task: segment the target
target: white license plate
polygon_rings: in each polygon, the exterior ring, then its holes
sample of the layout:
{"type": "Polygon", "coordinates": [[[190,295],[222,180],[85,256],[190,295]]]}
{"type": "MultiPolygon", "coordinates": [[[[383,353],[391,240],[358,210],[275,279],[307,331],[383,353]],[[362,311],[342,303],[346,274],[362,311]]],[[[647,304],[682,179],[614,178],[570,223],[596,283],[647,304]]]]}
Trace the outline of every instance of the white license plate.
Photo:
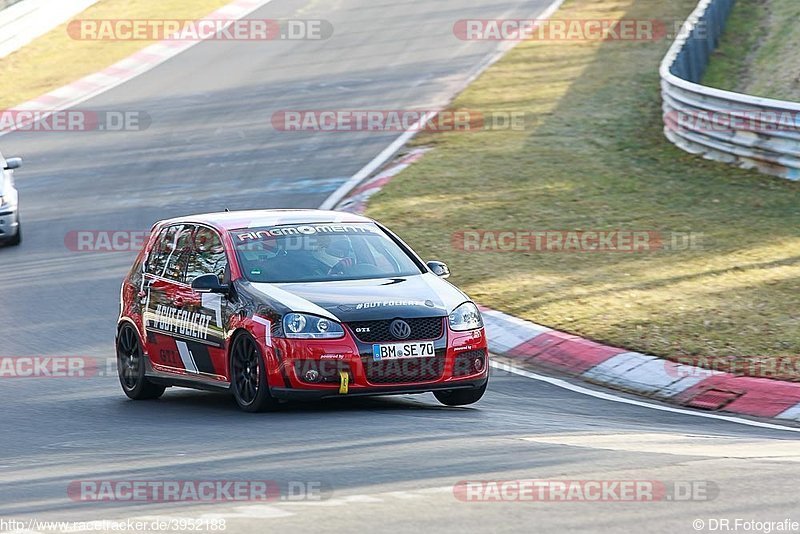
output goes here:
{"type": "Polygon", "coordinates": [[[414,343],[380,344],[372,344],[373,361],[380,361],[386,359],[423,358],[435,356],[434,342],[416,342],[414,343]]]}

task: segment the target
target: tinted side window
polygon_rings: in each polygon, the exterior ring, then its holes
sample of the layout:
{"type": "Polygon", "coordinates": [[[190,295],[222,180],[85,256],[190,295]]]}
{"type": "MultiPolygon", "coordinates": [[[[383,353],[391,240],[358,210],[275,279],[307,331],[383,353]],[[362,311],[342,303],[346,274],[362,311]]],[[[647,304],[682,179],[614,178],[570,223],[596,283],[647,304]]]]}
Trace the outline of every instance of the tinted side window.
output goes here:
{"type": "Polygon", "coordinates": [[[189,256],[191,251],[192,233],[193,227],[189,225],[175,225],[162,230],[148,258],[146,266],[146,273],[177,281],[183,281],[189,256]]]}
{"type": "Polygon", "coordinates": [[[190,283],[197,277],[206,274],[216,274],[222,283],[228,262],[224,248],[220,236],[212,229],[200,226],[195,232],[193,242],[194,248],[193,252],[190,256],[186,272],[185,282],[190,283]]]}
{"type": "Polygon", "coordinates": [[[195,228],[191,225],[177,225],[173,233],[168,231],[167,235],[166,244],[168,248],[168,253],[162,276],[168,279],[179,282],[184,282],[186,277],[186,272],[193,248],[192,244],[193,232],[195,228]]]}
{"type": "Polygon", "coordinates": [[[153,246],[150,251],[145,266],[145,271],[146,273],[160,276],[166,263],[167,254],[166,235],[170,230],[170,227],[160,231],[153,246]]]}

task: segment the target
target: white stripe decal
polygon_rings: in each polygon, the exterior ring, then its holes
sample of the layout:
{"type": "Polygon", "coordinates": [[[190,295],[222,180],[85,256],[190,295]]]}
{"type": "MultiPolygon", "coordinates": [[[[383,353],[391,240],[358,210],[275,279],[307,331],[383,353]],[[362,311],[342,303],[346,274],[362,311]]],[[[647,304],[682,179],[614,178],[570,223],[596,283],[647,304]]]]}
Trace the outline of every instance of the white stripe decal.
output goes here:
{"type": "Polygon", "coordinates": [[[271,322],[268,320],[257,315],[253,315],[253,321],[258,324],[265,326],[265,342],[266,346],[272,347],[271,334],[271,322]]]}
{"type": "Polygon", "coordinates": [[[202,307],[210,310],[215,313],[216,321],[216,326],[222,327],[222,316],[221,312],[222,300],[222,295],[218,294],[213,294],[203,293],[201,299],[202,307]]]}
{"type": "Polygon", "coordinates": [[[198,369],[191,353],[188,348],[187,343],[180,341],[175,341],[182,361],[187,372],[198,373],[198,369]]]}

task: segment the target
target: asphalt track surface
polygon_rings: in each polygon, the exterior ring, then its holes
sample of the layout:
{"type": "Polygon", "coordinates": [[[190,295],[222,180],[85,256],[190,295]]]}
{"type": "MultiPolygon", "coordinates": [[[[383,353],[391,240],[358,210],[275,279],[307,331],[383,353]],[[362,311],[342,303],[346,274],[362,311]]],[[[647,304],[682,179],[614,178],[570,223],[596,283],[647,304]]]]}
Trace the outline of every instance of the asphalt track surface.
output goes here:
{"type": "MultiPolygon", "coordinates": [[[[296,531],[443,531],[708,532],[714,519],[799,520],[797,488],[800,454],[796,433],[752,427],[602,400],[527,378],[495,371],[487,396],[471,408],[445,408],[428,395],[291,405],[271,414],[243,415],[225,395],[170,389],[161,401],[136,403],[126,400],[112,372],[81,379],[3,379],[0,386],[0,518],[75,521],[138,518],[224,518],[229,532],[296,531]],[[73,502],[66,493],[71,481],[84,480],[264,480],[322,483],[325,499],[305,502],[189,504],[73,502]],[[461,480],[521,479],[593,480],[707,481],[720,490],[709,500],[646,502],[461,502],[451,488],[461,480]]],[[[289,109],[422,109],[442,105],[496,50],[496,44],[459,42],[451,33],[453,21],[464,18],[527,17],[547,7],[543,1],[448,0],[404,2],[275,0],[252,16],[262,18],[323,18],[335,25],[335,36],[326,42],[203,43],[146,74],[80,106],[86,110],[145,110],[154,120],[146,131],[121,133],[19,133],[0,138],[3,154],[26,156],[26,166],[18,175],[26,237],[21,248],[0,250],[0,356],[84,356],[111,361],[120,282],[131,261],[131,253],[76,253],[65,248],[64,235],[73,230],[146,230],[157,218],[227,208],[315,207],[398,136],[394,133],[281,133],[270,126],[272,112],[289,109]]]]}

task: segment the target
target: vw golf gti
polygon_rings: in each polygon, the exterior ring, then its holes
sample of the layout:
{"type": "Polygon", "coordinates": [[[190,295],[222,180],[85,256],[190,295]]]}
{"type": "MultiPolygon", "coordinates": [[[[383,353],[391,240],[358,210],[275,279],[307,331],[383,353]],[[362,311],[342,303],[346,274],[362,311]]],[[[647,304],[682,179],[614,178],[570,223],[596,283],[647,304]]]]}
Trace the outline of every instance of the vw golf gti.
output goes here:
{"type": "Polygon", "coordinates": [[[171,386],[230,391],[243,411],[265,411],[286,400],[314,400],[334,397],[432,392],[441,403],[455,406],[476,403],[486,391],[488,379],[487,341],[479,309],[465,294],[444,279],[450,275],[446,265],[437,261],[425,262],[391,231],[371,219],[346,213],[312,210],[263,210],[200,215],[157,222],[122,286],[116,343],[119,378],[125,394],[132,399],[155,399],[171,386]]]}

